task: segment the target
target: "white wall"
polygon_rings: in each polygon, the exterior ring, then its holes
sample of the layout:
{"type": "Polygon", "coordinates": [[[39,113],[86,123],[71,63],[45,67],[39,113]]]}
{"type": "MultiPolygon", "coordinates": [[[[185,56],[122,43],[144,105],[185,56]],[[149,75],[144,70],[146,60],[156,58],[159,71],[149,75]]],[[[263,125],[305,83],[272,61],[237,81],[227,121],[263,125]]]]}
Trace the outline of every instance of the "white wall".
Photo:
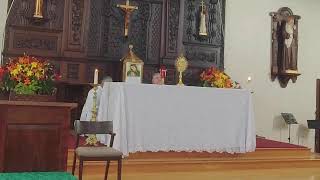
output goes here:
{"type": "Polygon", "coordinates": [[[280,116],[280,112],[292,112],[302,125],[292,127],[293,143],[307,146],[313,149],[314,143],[314,131],[310,131],[306,129],[306,120],[315,118],[316,98],[316,79],[320,77],[320,13],[319,9],[320,5],[320,0],[226,0],[225,52],[225,65],[226,71],[233,79],[237,80],[245,87],[254,91],[253,97],[254,103],[257,134],[272,139],[287,142],[288,131],[286,126],[280,116]],[[271,38],[271,18],[268,13],[276,11],[282,7],[288,7],[292,9],[294,13],[302,17],[299,23],[299,44],[298,67],[301,75],[294,85],[291,80],[287,88],[281,88],[277,81],[273,82],[270,79],[270,60],[271,38]],[[246,81],[248,76],[252,76],[252,83],[247,83],[246,81]]]}
{"type": "MultiPolygon", "coordinates": [[[[0,52],[1,54],[2,48],[3,50],[4,34],[5,23],[7,10],[7,5],[8,1],[6,0],[1,0],[0,3],[0,52]]],[[[0,66],[2,63],[2,59],[0,54],[0,57],[0,66]]]]}

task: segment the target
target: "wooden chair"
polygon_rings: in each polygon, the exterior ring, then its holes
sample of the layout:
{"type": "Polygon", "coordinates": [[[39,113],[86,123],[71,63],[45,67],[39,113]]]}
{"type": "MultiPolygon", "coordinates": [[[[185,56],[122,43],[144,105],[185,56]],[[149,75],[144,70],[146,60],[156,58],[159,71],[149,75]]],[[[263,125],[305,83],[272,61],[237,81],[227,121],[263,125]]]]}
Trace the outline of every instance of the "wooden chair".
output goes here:
{"type": "Polygon", "coordinates": [[[112,121],[93,122],[87,121],[81,121],[77,120],[75,123],[75,131],[77,136],[76,139],[76,147],[74,153],[73,165],[72,170],[72,174],[74,175],[76,163],[76,159],[79,158],[80,163],[79,164],[79,180],[82,180],[83,164],[84,161],[106,161],[105,180],[107,180],[110,163],[110,161],[118,161],[118,169],[117,180],[121,180],[122,157],[123,153],[113,148],[112,148],[114,140],[115,135],[116,135],[113,131],[113,125],[112,121]],[[111,136],[109,148],[108,146],[83,146],[79,147],[79,141],[80,135],[84,134],[110,134],[111,136]]]}

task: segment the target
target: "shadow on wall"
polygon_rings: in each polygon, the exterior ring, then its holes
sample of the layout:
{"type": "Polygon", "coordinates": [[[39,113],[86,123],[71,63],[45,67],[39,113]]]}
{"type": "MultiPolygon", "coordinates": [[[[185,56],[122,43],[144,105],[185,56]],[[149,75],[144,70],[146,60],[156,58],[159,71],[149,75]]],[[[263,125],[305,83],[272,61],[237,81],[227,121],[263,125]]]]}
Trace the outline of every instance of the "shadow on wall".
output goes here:
{"type": "MultiPolygon", "coordinates": [[[[282,132],[284,130],[286,130],[287,132],[288,126],[285,122],[281,115],[277,115],[279,116],[275,116],[273,120],[273,129],[274,131],[278,131],[279,133],[279,139],[281,142],[282,138],[282,132]]],[[[283,136],[287,137],[287,134],[284,134],[283,136]]]]}
{"type": "MultiPolygon", "coordinates": [[[[297,124],[299,125],[292,125],[291,128],[291,139],[293,140],[294,136],[296,139],[296,143],[300,145],[304,145],[308,142],[304,142],[308,139],[310,132],[310,131],[306,125],[302,124],[297,124]],[[292,133],[295,132],[295,134],[292,133]]],[[[288,138],[288,133],[289,127],[285,122],[281,115],[277,115],[279,116],[275,116],[273,120],[273,130],[277,132],[279,132],[279,140],[281,141],[288,138]]]]}
{"type": "Polygon", "coordinates": [[[298,144],[301,145],[305,145],[308,143],[304,141],[307,140],[309,136],[310,131],[311,132],[306,125],[302,124],[299,124],[298,129],[296,133],[296,135],[298,138],[298,144]]]}

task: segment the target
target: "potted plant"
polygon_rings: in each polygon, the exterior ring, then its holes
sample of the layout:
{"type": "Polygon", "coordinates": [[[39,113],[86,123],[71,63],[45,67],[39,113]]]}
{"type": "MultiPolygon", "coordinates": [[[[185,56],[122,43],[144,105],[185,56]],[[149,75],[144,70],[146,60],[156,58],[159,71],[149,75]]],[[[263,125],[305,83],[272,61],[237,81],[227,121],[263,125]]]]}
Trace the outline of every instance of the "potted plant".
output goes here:
{"type": "Polygon", "coordinates": [[[25,55],[15,59],[11,59],[8,63],[1,67],[0,68],[0,90],[4,93],[9,93],[9,100],[17,100],[40,101],[56,101],[56,90],[54,81],[58,80],[60,77],[54,71],[54,66],[47,61],[38,59],[30,56],[25,55]]]}

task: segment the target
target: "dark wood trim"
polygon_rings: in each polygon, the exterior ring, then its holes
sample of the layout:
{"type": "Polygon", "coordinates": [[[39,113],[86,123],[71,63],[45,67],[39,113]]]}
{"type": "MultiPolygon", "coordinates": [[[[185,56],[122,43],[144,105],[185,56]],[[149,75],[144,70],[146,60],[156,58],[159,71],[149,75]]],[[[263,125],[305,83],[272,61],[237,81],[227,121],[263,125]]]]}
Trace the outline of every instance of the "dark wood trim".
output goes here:
{"type": "MultiPolygon", "coordinates": [[[[316,120],[320,120],[320,79],[317,79],[317,83],[316,87],[317,85],[316,92],[316,113],[315,111],[316,120]]],[[[320,153],[320,130],[318,129],[316,129],[315,132],[315,151],[316,153],[320,153]]]]}

